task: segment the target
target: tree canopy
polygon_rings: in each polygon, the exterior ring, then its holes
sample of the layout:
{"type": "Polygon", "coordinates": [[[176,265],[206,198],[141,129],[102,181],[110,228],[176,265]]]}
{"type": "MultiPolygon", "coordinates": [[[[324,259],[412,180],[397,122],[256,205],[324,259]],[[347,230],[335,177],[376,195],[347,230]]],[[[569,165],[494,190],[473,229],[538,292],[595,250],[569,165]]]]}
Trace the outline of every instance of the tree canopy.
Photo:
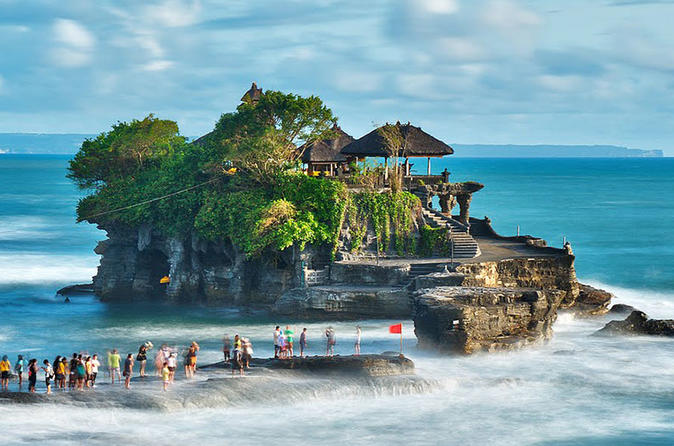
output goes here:
{"type": "Polygon", "coordinates": [[[168,120],[160,120],[151,114],[141,120],[134,120],[129,123],[125,122],[119,122],[113,126],[111,131],[102,133],[95,138],[85,140],[77,154],[70,162],[67,176],[71,179],[81,188],[95,188],[122,178],[133,175],[143,169],[156,166],[159,158],[173,156],[175,147],[184,144],[185,139],[179,135],[178,123],[168,120]]]}

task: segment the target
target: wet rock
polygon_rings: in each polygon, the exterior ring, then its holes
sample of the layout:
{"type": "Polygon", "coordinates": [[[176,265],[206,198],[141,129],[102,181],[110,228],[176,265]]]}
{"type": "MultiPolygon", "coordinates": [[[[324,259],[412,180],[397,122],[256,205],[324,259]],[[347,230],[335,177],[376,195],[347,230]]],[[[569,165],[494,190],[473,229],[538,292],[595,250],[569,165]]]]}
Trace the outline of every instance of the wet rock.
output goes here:
{"type": "MultiPolygon", "coordinates": [[[[273,359],[253,358],[250,363],[252,368],[262,368],[270,370],[286,370],[302,372],[307,372],[325,375],[387,376],[406,375],[414,374],[414,361],[401,355],[369,354],[365,355],[335,356],[331,357],[321,356],[315,356],[302,358],[296,357],[289,359],[273,359]]],[[[229,364],[221,362],[201,367],[199,369],[220,368],[230,368],[229,364]]]]}
{"type": "Polygon", "coordinates": [[[613,297],[613,294],[604,290],[598,289],[588,285],[579,284],[579,294],[574,303],[570,308],[575,314],[583,316],[593,316],[602,315],[608,313],[608,307],[613,297]]]}
{"type": "Polygon", "coordinates": [[[61,288],[57,292],[58,295],[65,296],[77,295],[86,294],[92,294],[94,291],[93,284],[76,284],[61,288]]]}
{"type": "Polygon", "coordinates": [[[557,316],[557,310],[566,295],[566,290],[551,290],[469,287],[437,287],[439,288],[420,290],[415,295],[415,331],[420,347],[444,350],[470,354],[479,351],[509,350],[549,338],[552,333],[551,327],[557,316]]]}
{"type": "Polygon", "coordinates": [[[633,312],[634,311],[639,311],[634,307],[629,305],[623,304],[615,304],[610,308],[609,313],[612,314],[622,314],[627,315],[633,312]]]}
{"type": "Polygon", "coordinates": [[[632,312],[625,320],[620,321],[618,320],[609,322],[601,329],[594,333],[597,335],[608,336],[623,335],[644,335],[667,336],[674,336],[674,320],[663,320],[649,319],[645,313],[637,310],[632,312]]]}

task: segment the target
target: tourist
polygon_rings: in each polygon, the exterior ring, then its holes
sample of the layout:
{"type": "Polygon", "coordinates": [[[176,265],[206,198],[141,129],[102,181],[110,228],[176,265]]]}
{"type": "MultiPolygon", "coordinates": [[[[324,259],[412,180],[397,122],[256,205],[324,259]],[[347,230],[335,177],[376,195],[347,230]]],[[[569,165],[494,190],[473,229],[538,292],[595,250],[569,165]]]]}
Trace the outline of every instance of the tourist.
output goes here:
{"type": "Polygon", "coordinates": [[[289,327],[291,326],[287,325],[284,333],[286,340],[286,344],[287,342],[289,357],[292,358],[293,356],[293,341],[294,331],[289,327]]]}
{"type": "Polygon", "coordinates": [[[280,328],[277,324],[273,333],[274,349],[274,358],[277,359],[279,358],[279,353],[280,349],[279,344],[279,337],[281,333],[280,328]]]}
{"type": "Polygon", "coordinates": [[[334,347],[336,343],[336,338],[335,331],[331,326],[326,329],[325,334],[327,339],[326,350],[326,356],[333,356],[334,354],[334,347]]]}
{"type": "Polygon", "coordinates": [[[187,378],[191,378],[195,375],[197,360],[197,354],[199,347],[196,342],[192,342],[192,343],[188,349],[185,359],[185,374],[187,378]]]}
{"type": "Polygon", "coordinates": [[[80,391],[84,389],[84,385],[86,378],[86,371],[84,361],[81,353],[77,358],[77,387],[80,391]]]}
{"type": "Polygon", "coordinates": [[[242,352],[240,348],[236,348],[236,343],[234,348],[231,364],[232,375],[233,377],[236,369],[238,368],[240,376],[244,376],[244,365],[242,357],[242,352]]]}
{"type": "Polygon", "coordinates": [[[155,356],[155,361],[154,361],[156,373],[159,376],[161,376],[161,371],[163,367],[163,363],[168,361],[171,351],[167,344],[162,344],[162,345],[155,356]]]}
{"type": "Polygon", "coordinates": [[[132,353],[128,353],[126,360],[125,358],[123,375],[125,378],[125,388],[128,389],[130,388],[130,382],[132,375],[133,368],[134,362],[132,353]]]}
{"type": "Polygon", "coordinates": [[[2,356],[2,361],[0,361],[0,377],[1,387],[0,385],[2,391],[8,391],[8,386],[10,377],[11,365],[7,355],[2,356]]]}
{"type": "Polygon", "coordinates": [[[62,381],[64,381],[65,371],[61,356],[57,355],[54,360],[53,364],[53,368],[55,373],[54,386],[55,384],[56,389],[62,389],[62,381]]]}
{"type": "Polygon", "coordinates": [[[252,344],[249,339],[250,338],[244,338],[242,344],[243,348],[243,352],[242,359],[244,363],[246,369],[250,369],[250,360],[252,357],[253,351],[252,344]]]}
{"type": "Polygon", "coordinates": [[[34,394],[37,380],[37,374],[39,370],[37,363],[37,359],[33,359],[29,360],[28,369],[29,391],[34,394]]]}
{"type": "Polygon", "coordinates": [[[63,366],[63,375],[61,385],[61,387],[65,392],[66,388],[66,376],[69,376],[70,371],[69,368],[69,363],[68,359],[64,356],[61,358],[61,362],[63,366]]]}
{"type": "Polygon", "coordinates": [[[111,377],[111,383],[114,384],[115,380],[115,373],[117,374],[119,382],[121,380],[120,367],[121,358],[119,354],[117,349],[113,349],[112,352],[108,352],[108,357],[107,359],[108,367],[111,377]]]}
{"type": "Polygon", "coordinates": [[[307,346],[307,328],[303,328],[303,330],[300,336],[300,341],[299,339],[300,347],[300,358],[304,357],[304,351],[306,350],[307,346]]]}
{"type": "Polygon", "coordinates": [[[171,373],[168,366],[168,362],[165,362],[161,370],[161,374],[163,383],[163,391],[167,391],[169,383],[171,379],[171,373]]]}
{"type": "Polygon", "coordinates": [[[142,344],[139,348],[138,353],[135,360],[139,363],[140,367],[139,373],[141,377],[146,377],[145,371],[147,360],[148,342],[142,344]]]}
{"type": "Polygon", "coordinates": [[[175,352],[171,352],[166,362],[167,363],[170,374],[170,381],[173,382],[175,378],[175,371],[177,367],[177,355],[175,352]]]}
{"type": "Polygon", "coordinates": [[[231,357],[230,353],[231,345],[230,339],[228,335],[225,335],[223,339],[223,354],[225,363],[229,362],[229,361],[231,357]]]}
{"type": "Polygon", "coordinates": [[[23,374],[25,370],[27,364],[22,355],[18,355],[17,361],[16,361],[14,369],[18,377],[18,381],[19,389],[21,389],[23,380],[23,374]]]}
{"type": "Polygon", "coordinates": [[[91,359],[91,375],[90,377],[91,385],[94,389],[96,387],[95,384],[98,372],[100,365],[97,354],[94,354],[91,359]]]}
{"type": "Polygon", "coordinates": [[[286,359],[287,357],[287,346],[286,339],[284,334],[281,330],[278,337],[279,354],[278,357],[280,359],[286,359]]]}
{"type": "Polygon", "coordinates": [[[92,357],[88,356],[84,358],[84,366],[85,376],[84,385],[87,389],[88,388],[90,387],[91,375],[92,366],[91,362],[91,358],[92,357]]]}
{"type": "Polygon", "coordinates": [[[356,339],[354,347],[355,351],[355,355],[358,356],[360,355],[361,333],[362,335],[361,327],[357,325],[356,330],[356,339]]]}
{"type": "Polygon", "coordinates": [[[51,382],[54,377],[54,373],[53,369],[51,365],[47,359],[44,359],[43,363],[44,367],[41,367],[44,372],[45,376],[46,392],[46,394],[51,394],[51,382]]]}
{"type": "Polygon", "coordinates": [[[77,353],[73,353],[72,357],[69,363],[69,378],[68,385],[69,389],[75,388],[76,387],[77,379],[77,353]]]}

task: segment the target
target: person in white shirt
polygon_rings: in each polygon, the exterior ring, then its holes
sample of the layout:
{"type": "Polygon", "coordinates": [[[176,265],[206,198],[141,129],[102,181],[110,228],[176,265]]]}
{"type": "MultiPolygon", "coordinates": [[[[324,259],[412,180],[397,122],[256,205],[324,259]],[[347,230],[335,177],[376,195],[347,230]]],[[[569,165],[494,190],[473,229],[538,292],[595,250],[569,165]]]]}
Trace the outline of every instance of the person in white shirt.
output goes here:
{"type": "Polygon", "coordinates": [[[91,379],[90,379],[92,387],[95,387],[95,383],[97,374],[100,366],[100,362],[98,359],[97,353],[92,356],[91,363],[91,379]]]}
{"type": "Polygon", "coordinates": [[[276,327],[273,333],[274,349],[274,358],[278,359],[279,357],[279,337],[281,333],[280,328],[280,326],[276,326],[276,327]]]}

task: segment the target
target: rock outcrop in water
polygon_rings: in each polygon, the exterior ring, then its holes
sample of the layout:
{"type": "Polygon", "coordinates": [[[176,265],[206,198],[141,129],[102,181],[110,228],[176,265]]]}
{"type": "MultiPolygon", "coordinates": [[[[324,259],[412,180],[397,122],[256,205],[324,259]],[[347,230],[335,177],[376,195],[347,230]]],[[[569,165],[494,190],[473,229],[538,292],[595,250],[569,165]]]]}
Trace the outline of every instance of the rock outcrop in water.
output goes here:
{"type": "Polygon", "coordinates": [[[674,320],[663,320],[649,319],[645,313],[637,310],[632,312],[626,319],[611,321],[594,334],[604,336],[629,335],[643,335],[666,336],[674,336],[674,320]]]}
{"type": "MultiPolygon", "coordinates": [[[[327,356],[295,357],[287,360],[275,359],[254,358],[251,362],[251,366],[255,368],[262,368],[270,370],[284,370],[300,372],[309,372],[315,374],[331,376],[340,375],[373,377],[378,376],[386,376],[409,375],[414,374],[414,362],[408,358],[397,354],[368,354],[356,356],[355,355],[326,357],[327,356]]],[[[229,368],[229,364],[221,362],[201,367],[199,369],[220,368],[229,368]]]]}
{"type": "Polygon", "coordinates": [[[561,290],[549,290],[473,287],[440,287],[418,290],[416,300],[415,331],[421,347],[434,348],[462,353],[473,353],[479,351],[491,351],[511,349],[549,338],[552,334],[552,325],[557,317],[557,310],[565,296],[565,292],[561,290]]]}

